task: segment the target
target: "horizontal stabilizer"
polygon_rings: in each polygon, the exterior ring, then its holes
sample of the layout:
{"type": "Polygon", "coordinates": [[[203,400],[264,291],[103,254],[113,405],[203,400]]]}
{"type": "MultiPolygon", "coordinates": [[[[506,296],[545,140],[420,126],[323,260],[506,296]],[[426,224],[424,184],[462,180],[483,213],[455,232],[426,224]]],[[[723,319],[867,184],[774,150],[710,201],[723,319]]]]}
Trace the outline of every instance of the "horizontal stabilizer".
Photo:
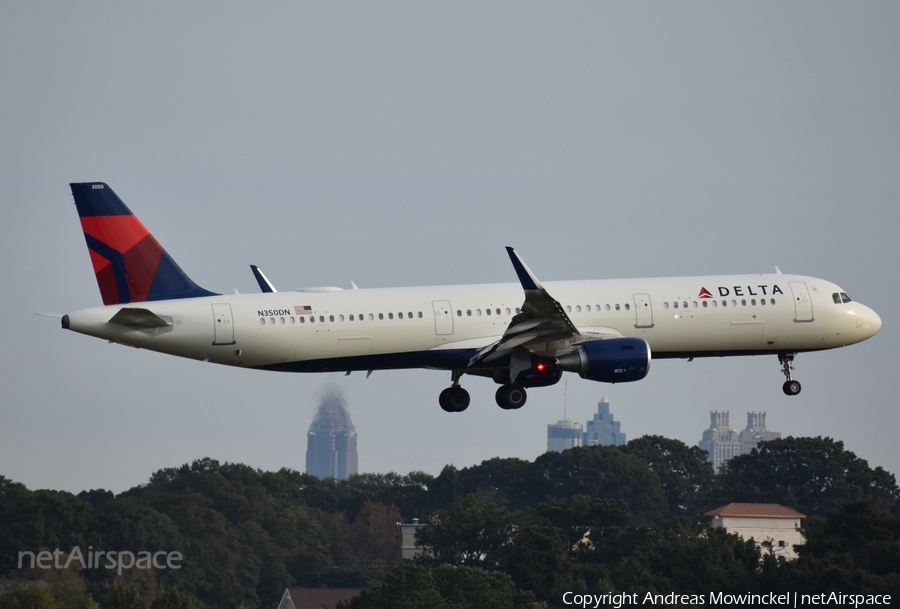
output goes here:
{"type": "Polygon", "coordinates": [[[172,322],[162,318],[147,309],[141,308],[122,308],[108,322],[138,328],[161,328],[171,326],[172,322]]]}

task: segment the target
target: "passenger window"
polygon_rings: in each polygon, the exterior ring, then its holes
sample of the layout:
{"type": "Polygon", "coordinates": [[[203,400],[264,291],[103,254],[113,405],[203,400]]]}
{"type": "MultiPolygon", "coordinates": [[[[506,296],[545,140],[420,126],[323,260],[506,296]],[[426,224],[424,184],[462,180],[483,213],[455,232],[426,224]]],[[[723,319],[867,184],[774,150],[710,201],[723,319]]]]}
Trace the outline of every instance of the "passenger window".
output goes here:
{"type": "Polygon", "coordinates": [[[385,319],[384,318],[383,312],[378,314],[378,319],[381,320],[385,319]]]}
{"type": "Polygon", "coordinates": [[[571,313],[572,311],[572,307],[569,305],[567,305],[566,308],[566,312],[571,313]]]}
{"type": "Polygon", "coordinates": [[[403,319],[403,312],[399,312],[398,315],[398,319],[403,319]]]}
{"type": "Polygon", "coordinates": [[[582,312],[582,308],[581,305],[577,305],[576,308],[576,312],[582,312]]]}
{"type": "Polygon", "coordinates": [[[669,308],[669,304],[668,302],[664,302],[663,304],[663,308],[667,310],[669,308]]]}
{"type": "Polygon", "coordinates": [[[511,312],[509,308],[506,308],[505,311],[506,315],[510,315],[511,312]]]}
{"type": "Polygon", "coordinates": [[[486,310],[486,314],[490,316],[491,314],[491,309],[489,308],[487,309],[486,310]]]}
{"type": "Polygon", "coordinates": [[[703,308],[708,308],[708,302],[707,300],[703,300],[702,303],[703,308]]]}
{"type": "Polygon", "coordinates": [[[466,313],[467,315],[468,316],[472,316],[472,312],[471,309],[467,309],[466,313]]]}
{"type": "Polygon", "coordinates": [[[591,305],[586,305],[586,312],[591,312],[592,310],[591,305]]]}
{"type": "Polygon", "coordinates": [[[698,308],[698,304],[697,301],[692,301],[692,303],[691,303],[693,308],[698,308]]]}
{"type": "Polygon", "coordinates": [[[501,310],[500,308],[496,308],[496,315],[500,315],[501,314],[501,310]]]}
{"type": "Polygon", "coordinates": [[[620,304],[615,304],[615,310],[618,311],[620,310],[620,304]]]}
{"type": "Polygon", "coordinates": [[[301,324],[305,323],[306,319],[305,317],[300,317],[299,320],[301,324]]]}
{"type": "Polygon", "coordinates": [[[284,325],[286,323],[286,319],[284,317],[280,317],[279,319],[279,323],[282,325],[284,325]]]}
{"type": "Polygon", "coordinates": [[[260,325],[265,325],[265,320],[264,318],[261,318],[259,319],[260,325]]]}
{"type": "Polygon", "coordinates": [[[747,304],[747,303],[746,299],[742,299],[741,302],[742,306],[746,306],[747,304]]]}
{"type": "Polygon", "coordinates": [[[393,313],[391,312],[388,313],[388,318],[392,320],[394,317],[393,313]]]}
{"type": "Polygon", "coordinates": [[[417,318],[421,318],[423,317],[423,313],[421,312],[422,311],[418,312],[417,316],[419,317],[417,318]]]}
{"type": "Polygon", "coordinates": [[[674,301],[673,306],[675,309],[679,308],[679,303],[674,301]]]}
{"type": "Polygon", "coordinates": [[[727,307],[727,300],[722,300],[724,301],[721,301],[723,307],[727,307]]]}

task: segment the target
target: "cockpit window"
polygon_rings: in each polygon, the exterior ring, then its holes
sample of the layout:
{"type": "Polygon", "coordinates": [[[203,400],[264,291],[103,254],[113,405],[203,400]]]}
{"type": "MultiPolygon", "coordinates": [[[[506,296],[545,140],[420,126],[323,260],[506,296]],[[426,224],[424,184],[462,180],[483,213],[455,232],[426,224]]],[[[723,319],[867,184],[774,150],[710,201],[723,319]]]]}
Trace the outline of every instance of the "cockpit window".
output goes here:
{"type": "Polygon", "coordinates": [[[832,296],[835,304],[839,304],[852,302],[852,299],[844,292],[835,292],[832,296]]]}

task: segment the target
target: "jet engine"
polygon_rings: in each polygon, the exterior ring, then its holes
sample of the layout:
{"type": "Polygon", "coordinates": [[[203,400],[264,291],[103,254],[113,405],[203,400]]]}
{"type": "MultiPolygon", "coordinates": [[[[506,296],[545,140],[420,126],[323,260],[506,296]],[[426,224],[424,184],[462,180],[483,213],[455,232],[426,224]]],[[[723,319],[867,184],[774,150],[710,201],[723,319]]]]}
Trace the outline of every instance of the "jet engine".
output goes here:
{"type": "Polygon", "coordinates": [[[613,383],[637,381],[645,378],[649,370],[651,355],[649,344],[644,339],[623,337],[588,342],[580,345],[573,351],[557,358],[557,365],[562,370],[576,372],[583,378],[600,382],[613,383]]]}

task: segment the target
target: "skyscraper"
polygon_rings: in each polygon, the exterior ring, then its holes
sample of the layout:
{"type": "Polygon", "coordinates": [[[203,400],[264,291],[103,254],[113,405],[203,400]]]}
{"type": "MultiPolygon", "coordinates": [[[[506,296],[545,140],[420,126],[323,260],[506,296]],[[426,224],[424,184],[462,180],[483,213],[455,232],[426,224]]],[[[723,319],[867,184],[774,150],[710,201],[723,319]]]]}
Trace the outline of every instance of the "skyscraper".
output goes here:
{"type": "Polygon", "coordinates": [[[767,430],[765,419],[767,413],[761,412],[747,412],[747,427],[739,434],[729,426],[729,411],[722,412],[714,411],[710,413],[711,419],[710,427],[704,431],[699,447],[709,453],[708,461],[712,462],[716,471],[730,458],[738,455],[749,454],[760,442],[780,438],[781,433],[767,430]]]}
{"type": "Polygon", "coordinates": [[[702,439],[699,444],[700,448],[708,452],[708,459],[714,467],[717,472],[723,463],[732,457],[741,454],[741,444],[737,432],[729,426],[730,413],[726,411],[721,412],[713,411],[710,415],[710,427],[703,432],[702,439]]]}
{"type": "Polygon", "coordinates": [[[324,399],[308,432],[308,446],[306,456],[306,472],[321,478],[333,477],[341,481],[358,472],[357,434],[341,397],[330,393],[324,399]]]}
{"type": "Polygon", "coordinates": [[[592,420],[587,422],[583,443],[585,446],[596,445],[622,445],[626,443],[626,437],[624,433],[620,432],[621,423],[616,421],[613,414],[610,413],[610,405],[604,396],[598,404],[598,412],[594,416],[592,420]]]}
{"type": "Polygon", "coordinates": [[[554,451],[561,452],[567,449],[582,445],[583,433],[581,424],[567,420],[561,420],[554,424],[548,424],[547,429],[547,452],[554,451]]]}

